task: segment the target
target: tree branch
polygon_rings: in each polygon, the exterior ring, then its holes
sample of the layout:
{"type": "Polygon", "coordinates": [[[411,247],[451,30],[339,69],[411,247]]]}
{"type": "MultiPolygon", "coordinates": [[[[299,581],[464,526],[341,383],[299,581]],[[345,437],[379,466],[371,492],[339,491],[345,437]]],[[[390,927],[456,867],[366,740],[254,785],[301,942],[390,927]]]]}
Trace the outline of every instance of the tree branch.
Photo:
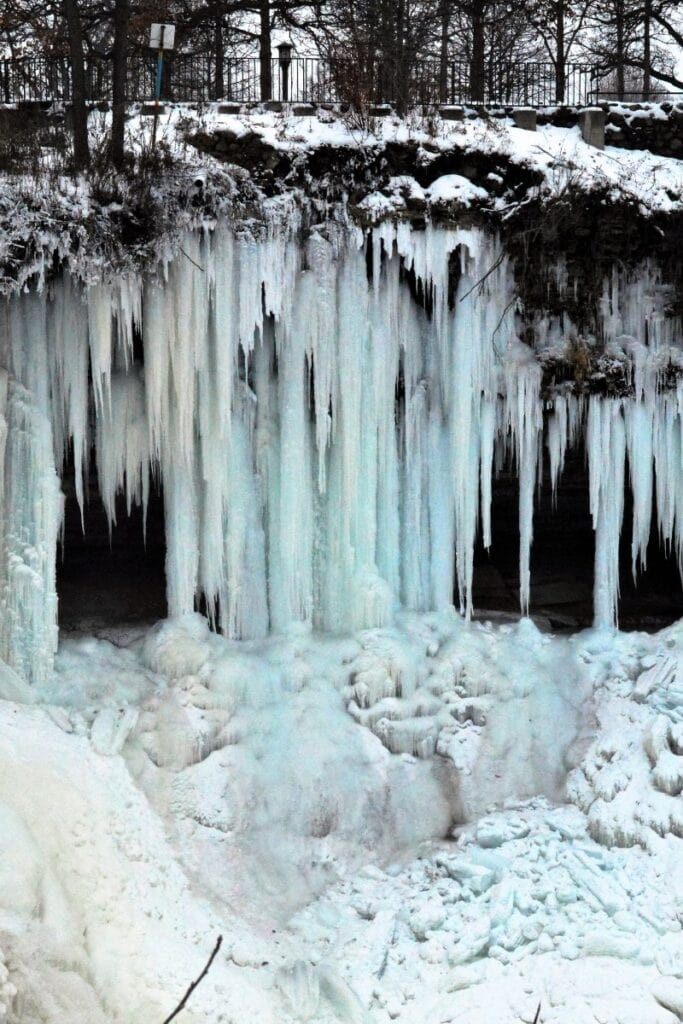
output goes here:
{"type": "Polygon", "coordinates": [[[163,1024],[170,1024],[184,1008],[193,992],[208,973],[216,956],[220,949],[223,939],[222,934],[217,940],[214,948],[203,970],[196,980],[191,983],[180,1002],[170,1015],[164,1020],[163,1024]]]}

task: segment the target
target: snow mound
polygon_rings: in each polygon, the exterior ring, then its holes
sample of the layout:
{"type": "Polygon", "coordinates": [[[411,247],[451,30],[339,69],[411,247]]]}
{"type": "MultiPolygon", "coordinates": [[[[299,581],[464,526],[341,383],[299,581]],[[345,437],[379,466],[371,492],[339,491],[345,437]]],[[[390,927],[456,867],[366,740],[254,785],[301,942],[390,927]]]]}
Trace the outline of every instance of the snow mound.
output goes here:
{"type": "Polygon", "coordinates": [[[370,729],[392,753],[431,758],[437,752],[457,773],[457,806],[460,819],[469,819],[511,796],[518,798],[543,793],[553,798],[561,798],[568,769],[591,722],[590,687],[582,663],[569,641],[544,636],[530,620],[521,620],[517,626],[476,625],[468,629],[457,620],[422,619],[422,635],[414,631],[407,646],[398,633],[393,643],[385,630],[361,633],[362,653],[352,664],[352,685],[345,691],[351,716],[370,729]],[[520,720],[528,724],[526,730],[519,729],[520,720]]]}
{"type": "Polygon", "coordinates": [[[317,1024],[432,1024],[433,1020],[532,1021],[539,1001],[546,1021],[569,1024],[603,1018],[631,1024],[673,1024],[683,974],[681,841],[674,813],[680,800],[680,625],[655,636],[591,631],[568,639],[549,636],[524,619],[514,626],[469,623],[452,613],[400,616],[395,626],[330,639],[300,627],[262,642],[228,642],[194,614],[110,639],[65,640],[52,676],[33,691],[38,704],[0,702],[0,1001],[9,1024],[109,1024],[122,1019],[162,1019],[205,960],[217,934],[224,935],[223,951],[187,1012],[196,1024],[311,1021],[317,1024]]]}
{"type": "Polygon", "coordinates": [[[625,846],[639,844],[650,847],[657,838],[673,834],[683,838],[683,811],[680,798],[683,786],[683,631],[679,623],[659,634],[658,643],[642,644],[639,654],[636,640],[623,640],[626,656],[615,671],[612,652],[606,644],[596,644],[593,660],[598,728],[598,737],[592,744],[582,764],[570,778],[569,795],[587,815],[590,834],[603,844],[625,846]]]}

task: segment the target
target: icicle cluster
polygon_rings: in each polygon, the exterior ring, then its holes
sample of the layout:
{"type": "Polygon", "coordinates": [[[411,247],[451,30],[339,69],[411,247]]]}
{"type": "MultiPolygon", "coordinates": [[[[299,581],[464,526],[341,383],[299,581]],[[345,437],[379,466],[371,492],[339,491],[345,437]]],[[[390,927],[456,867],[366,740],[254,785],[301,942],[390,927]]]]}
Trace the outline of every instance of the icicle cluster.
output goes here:
{"type": "MultiPolygon", "coordinates": [[[[168,605],[172,616],[191,610],[202,593],[216,622],[230,637],[257,638],[299,620],[332,632],[388,624],[398,606],[419,610],[458,604],[465,615],[472,610],[473,553],[477,536],[491,543],[492,477],[511,458],[520,477],[520,608],[528,610],[534,499],[544,438],[555,489],[568,446],[585,435],[590,473],[590,502],[596,534],[596,623],[614,625],[618,598],[618,559],[626,459],[635,503],[632,565],[644,562],[654,494],[661,537],[681,555],[683,549],[682,388],[658,394],[657,354],[671,344],[671,328],[644,281],[624,289],[618,274],[605,285],[602,319],[609,343],[627,350],[634,369],[635,396],[628,399],[560,396],[544,415],[540,362],[516,334],[513,276],[495,240],[480,231],[384,224],[367,239],[359,232],[320,230],[303,242],[281,230],[256,241],[220,224],[212,234],[187,236],[182,253],[161,274],[82,289],[64,279],[49,295],[29,294],[8,302],[0,319],[0,363],[10,372],[9,402],[0,386],[0,453],[5,441],[0,585],[4,610],[0,654],[34,678],[47,672],[55,642],[54,560],[61,508],[56,469],[72,445],[78,501],[83,505],[91,448],[95,447],[100,494],[112,523],[117,492],[146,507],[153,473],[162,481],[166,513],[168,605]],[[142,338],[144,364],[134,358],[135,337],[142,338]]],[[[538,330],[545,345],[558,341],[558,324],[547,324],[538,330]]]]}

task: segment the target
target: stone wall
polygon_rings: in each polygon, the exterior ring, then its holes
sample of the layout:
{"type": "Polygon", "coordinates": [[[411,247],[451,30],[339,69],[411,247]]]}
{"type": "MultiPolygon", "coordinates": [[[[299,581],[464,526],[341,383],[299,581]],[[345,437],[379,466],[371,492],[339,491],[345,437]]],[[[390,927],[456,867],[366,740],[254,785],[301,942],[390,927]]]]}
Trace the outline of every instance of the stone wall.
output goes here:
{"type": "Polygon", "coordinates": [[[632,149],[645,149],[662,156],[683,158],[683,102],[656,104],[631,104],[609,105],[606,128],[606,144],[632,149]]]}
{"type": "MultiPolygon", "coordinates": [[[[646,149],[660,156],[683,158],[683,95],[680,102],[646,103],[607,103],[599,104],[606,112],[605,144],[630,149],[646,149]]],[[[579,121],[579,109],[574,107],[558,107],[538,110],[538,125],[547,124],[568,128],[577,125],[579,121]]]]}

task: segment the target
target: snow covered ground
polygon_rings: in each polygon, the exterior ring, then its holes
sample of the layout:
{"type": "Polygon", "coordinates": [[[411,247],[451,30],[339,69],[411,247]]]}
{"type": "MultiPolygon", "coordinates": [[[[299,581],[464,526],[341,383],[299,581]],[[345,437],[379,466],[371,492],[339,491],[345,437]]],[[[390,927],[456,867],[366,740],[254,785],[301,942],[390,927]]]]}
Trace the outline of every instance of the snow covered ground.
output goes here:
{"type": "Polygon", "coordinates": [[[528,619],[515,624],[466,623],[453,613],[400,616],[398,626],[327,640],[299,627],[260,643],[228,642],[196,615],[142,629],[63,640],[52,677],[30,690],[7,668],[0,675],[0,1012],[12,1024],[80,1024],[163,1019],[204,963],[219,933],[225,937],[220,956],[179,1020],[208,1024],[372,1022],[510,1024],[534,1019],[559,1024],[672,1024],[683,1015],[683,624],[653,635],[593,631],[562,639],[543,633],[528,619]]]}
{"type": "MultiPolygon", "coordinates": [[[[638,204],[643,215],[682,209],[683,160],[662,157],[645,150],[628,150],[607,145],[602,151],[584,142],[578,127],[566,128],[544,125],[533,131],[516,128],[511,118],[495,119],[471,118],[456,122],[413,114],[406,117],[370,118],[364,124],[352,117],[321,111],[314,117],[259,111],[238,114],[221,114],[217,105],[198,116],[178,107],[168,109],[164,124],[170,144],[177,145],[179,137],[191,135],[194,125],[209,133],[221,132],[238,140],[254,136],[278,152],[307,153],[326,147],[382,152],[387,146],[416,145],[418,167],[422,169],[445,155],[460,152],[474,156],[485,154],[499,156],[513,165],[537,171],[541,178],[541,193],[548,197],[564,192],[570,180],[585,192],[605,186],[611,190],[611,201],[628,200],[638,204]]],[[[495,200],[495,181],[491,181],[491,195],[461,175],[445,175],[424,190],[410,174],[394,180],[394,193],[405,187],[434,206],[457,201],[470,205],[488,201],[502,213],[515,203],[511,195],[495,200]]],[[[377,203],[376,216],[386,216],[387,208],[370,189],[367,204],[377,203]]],[[[131,120],[131,138],[143,138],[146,129],[138,120],[131,120]]],[[[396,195],[392,210],[398,213],[406,204],[396,195]]]]}
{"type": "MultiPolygon", "coordinates": [[[[602,152],[583,142],[578,128],[540,126],[536,133],[516,128],[510,119],[467,119],[460,123],[418,115],[359,120],[322,109],[312,118],[255,109],[238,115],[220,113],[216,103],[200,111],[184,105],[170,104],[159,124],[159,142],[172,161],[165,173],[155,164],[152,183],[145,192],[144,182],[150,171],[138,170],[131,180],[60,174],[59,158],[44,153],[43,162],[57,161],[51,175],[2,175],[0,186],[0,294],[18,291],[30,280],[43,282],[57,260],[85,283],[161,263],[180,250],[185,231],[214,226],[217,217],[286,222],[310,202],[311,175],[264,188],[264,151],[297,163],[322,150],[344,150],[359,157],[360,164],[386,152],[389,147],[410,149],[415,157],[414,172],[395,175],[383,182],[370,173],[362,183],[355,210],[332,173],[332,190],[340,208],[321,211],[324,217],[362,216],[372,223],[407,212],[408,200],[418,204],[435,218],[473,208],[485,209],[503,223],[532,198],[547,202],[572,190],[580,195],[602,190],[608,203],[627,203],[639,217],[675,213],[683,209],[683,160],[664,158],[643,150],[628,150],[607,145],[602,152]],[[475,185],[465,172],[430,175],[429,167],[442,160],[498,158],[503,172],[475,185]],[[245,166],[196,149],[191,139],[218,133],[236,143],[257,142],[245,166]],[[505,167],[537,175],[537,184],[528,190],[505,180],[505,167]],[[137,231],[150,209],[155,216],[138,238],[137,231]],[[426,174],[432,182],[426,188],[418,183],[426,174]]],[[[127,124],[127,149],[137,158],[150,159],[152,119],[132,108],[127,124]]],[[[111,115],[93,110],[89,126],[95,148],[102,145],[111,115]]]]}

